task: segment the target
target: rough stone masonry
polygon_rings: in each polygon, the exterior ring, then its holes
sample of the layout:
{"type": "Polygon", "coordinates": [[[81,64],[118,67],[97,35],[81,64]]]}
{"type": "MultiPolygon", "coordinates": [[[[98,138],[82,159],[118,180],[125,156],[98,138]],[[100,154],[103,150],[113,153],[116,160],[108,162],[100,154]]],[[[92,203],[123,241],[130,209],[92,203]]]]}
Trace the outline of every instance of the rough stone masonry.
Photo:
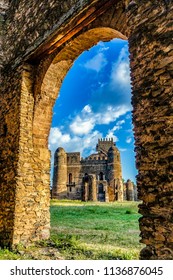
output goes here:
{"type": "Polygon", "coordinates": [[[18,0],[12,1],[0,0],[0,74],[1,82],[0,109],[0,245],[12,247],[19,243],[28,243],[36,240],[49,238],[50,221],[49,212],[49,193],[50,153],[48,149],[48,138],[51,122],[53,106],[64,78],[75,59],[84,51],[101,41],[108,41],[114,38],[121,38],[129,42],[132,91],[133,118],[135,139],[136,165],[138,170],[137,183],[139,197],[142,201],[139,210],[142,216],[139,222],[141,233],[141,240],[145,245],[140,255],[140,259],[173,259],[173,191],[172,164],[173,152],[172,130],[173,123],[172,118],[173,94],[172,87],[173,65],[173,5],[172,0],[167,1],[163,0],[123,0],[59,0],[18,0]]]}

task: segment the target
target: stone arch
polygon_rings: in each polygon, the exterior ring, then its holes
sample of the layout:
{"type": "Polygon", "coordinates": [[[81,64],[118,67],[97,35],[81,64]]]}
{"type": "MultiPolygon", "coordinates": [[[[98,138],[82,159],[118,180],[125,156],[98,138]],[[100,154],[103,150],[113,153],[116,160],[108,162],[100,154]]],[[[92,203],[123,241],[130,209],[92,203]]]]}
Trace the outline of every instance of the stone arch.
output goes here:
{"type": "MultiPolygon", "coordinates": [[[[146,246],[141,253],[141,259],[173,259],[172,186],[172,121],[172,26],[173,10],[171,1],[157,1],[105,0],[83,1],[62,1],[54,1],[54,7],[49,7],[50,1],[42,1],[43,5],[47,10],[40,14],[39,5],[35,5],[36,10],[29,9],[22,21],[20,21],[20,11],[12,7],[8,15],[5,30],[2,34],[3,38],[3,58],[0,69],[2,69],[3,79],[2,91],[6,99],[2,100],[2,120],[0,124],[1,142],[1,182],[0,197],[2,201],[0,205],[0,243],[4,246],[14,245],[49,237],[49,175],[50,167],[49,160],[50,156],[47,146],[47,141],[51,118],[51,111],[55,98],[54,90],[49,93],[47,79],[54,74],[58,63],[65,61],[62,65],[65,74],[73,61],[63,60],[63,51],[79,36],[93,29],[102,28],[108,28],[118,31],[129,39],[131,72],[133,91],[132,101],[133,107],[133,120],[135,128],[136,162],[139,173],[137,179],[139,198],[143,201],[139,209],[143,216],[140,220],[141,240],[146,246]],[[45,20],[45,14],[48,14],[50,8],[51,13],[42,31],[41,25],[45,20]],[[23,32],[20,36],[16,27],[20,26],[23,32]],[[55,60],[61,52],[62,56],[59,62],[55,60]],[[34,26],[38,32],[31,34],[34,26]],[[6,49],[5,45],[6,41],[10,47],[6,49]],[[38,23],[35,16],[39,16],[38,23]],[[11,172],[7,171],[12,166],[11,172]]],[[[62,81],[55,76],[55,81],[49,86],[58,88],[62,81]]],[[[23,14],[25,11],[25,1],[20,1],[23,14]]]]}
{"type": "MultiPolygon", "coordinates": [[[[32,161],[26,165],[32,167],[25,169],[25,174],[32,182],[32,188],[31,193],[37,194],[37,204],[33,198],[32,209],[36,206],[37,210],[32,216],[32,223],[30,220],[30,226],[31,230],[27,233],[22,233],[21,236],[16,232],[15,244],[22,240],[22,242],[27,242],[30,240],[36,240],[42,238],[48,238],[50,225],[49,224],[49,213],[50,179],[49,175],[50,171],[50,152],[48,149],[48,137],[50,129],[52,117],[52,109],[64,78],[76,58],[85,50],[90,48],[101,40],[105,41],[109,41],[114,38],[119,38],[126,39],[126,37],[120,32],[109,27],[97,27],[89,26],[88,30],[84,30],[77,36],[68,42],[59,49],[42,59],[36,67],[33,62],[24,65],[22,91],[25,97],[29,95],[32,110],[29,108],[29,118],[32,122],[21,121],[26,129],[27,126],[31,133],[29,142],[30,144],[29,151],[25,154],[20,154],[23,162],[25,156],[25,162],[32,161]],[[37,229],[35,226],[35,219],[37,222],[37,229]]],[[[62,166],[63,170],[67,169],[66,158],[62,166]]],[[[66,188],[65,179],[62,183],[62,190],[66,188]]],[[[20,199],[18,202],[19,203],[18,207],[23,207],[20,199]]],[[[26,223],[25,218],[18,224],[26,223]]],[[[25,150],[29,143],[26,140],[25,150]]],[[[24,187],[23,184],[21,187],[21,192],[24,187]]],[[[63,197],[63,190],[61,193],[61,197],[63,197]]],[[[24,199],[27,200],[27,195],[24,199]]],[[[26,221],[28,218],[26,215],[26,221]]]]}
{"type": "Polygon", "coordinates": [[[119,38],[127,40],[127,37],[120,32],[112,28],[108,27],[98,27],[96,28],[92,28],[86,31],[78,36],[63,48],[57,54],[57,52],[47,60],[40,64],[38,68],[42,67],[42,72],[38,75],[34,85],[35,107],[34,113],[33,128],[33,134],[34,144],[39,145],[38,140],[39,139],[43,141],[40,141],[41,145],[47,145],[47,139],[42,140],[41,135],[48,135],[50,127],[52,112],[52,108],[57,97],[61,86],[64,79],[68,71],[71,67],[78,56],[84,51],[89,49],[100,41],[109,41],[115,38],[119,38]],[[38,130],[37,128],[40,123],[42,124],[42,129],[38,130]],[[44,111],[46,107],[46,113],[44,111]]]}

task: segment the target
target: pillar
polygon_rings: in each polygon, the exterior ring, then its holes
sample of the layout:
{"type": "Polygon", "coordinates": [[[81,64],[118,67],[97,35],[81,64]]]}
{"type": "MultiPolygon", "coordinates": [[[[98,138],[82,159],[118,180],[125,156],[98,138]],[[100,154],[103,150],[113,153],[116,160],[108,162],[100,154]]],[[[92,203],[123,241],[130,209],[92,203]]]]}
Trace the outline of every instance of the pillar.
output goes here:
{"type": "Polygon", "coordinates": [[[140,199],[143,203],[139,206],[139,210],[142,215],[140,219],[141,240],[146,246],[141,252],[140,259],[173,259],[173,209],[172,205],[173,199],[173,180],[171,170],[173,165],[172,158],[173,153],[172,138],[173,124],[171,115],[173,102],[172,87],[172,70],[173,60],[172,29],[173,7],[170,1],[137,1],[126,1],[126,8],[128,24],[130,29],[129,42],[132,86],[133,121],[134,126],[136,153],[136,164],[138,169],[137,184],[140,199]]]}

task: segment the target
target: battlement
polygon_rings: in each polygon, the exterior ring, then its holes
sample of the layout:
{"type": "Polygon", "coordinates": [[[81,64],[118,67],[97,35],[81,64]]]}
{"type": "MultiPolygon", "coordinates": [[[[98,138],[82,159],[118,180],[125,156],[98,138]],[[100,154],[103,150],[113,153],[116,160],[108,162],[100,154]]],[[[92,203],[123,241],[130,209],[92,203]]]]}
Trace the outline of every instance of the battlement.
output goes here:
{"type": "Polygon", "coordinates": [[[113,142],[113,138],[100,138],[102,139],[98,139],[98,144],[96,146],[96,150],[99,152],[107,153],[110,148],[111,147],[115,146],[115,143],[113,142]]]}
{"type": "Polygon", "coordinates": [[[113,138],[100,138],[99,140],[98,138],[98,143],[103,142],[109,142],[113,143],[113,138]]]}

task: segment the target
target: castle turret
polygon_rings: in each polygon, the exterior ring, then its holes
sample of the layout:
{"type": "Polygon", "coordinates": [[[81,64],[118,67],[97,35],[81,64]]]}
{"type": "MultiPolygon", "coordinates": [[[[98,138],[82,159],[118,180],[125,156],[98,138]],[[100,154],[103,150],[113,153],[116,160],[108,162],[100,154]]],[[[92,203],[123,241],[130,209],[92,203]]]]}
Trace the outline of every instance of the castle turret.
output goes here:
{"type": "Polygon", "coordinates": [[[119,178],[119,179],[121,178],[122,179],[121,162],[120,157],[120,153],[117,147],[116,146],[112,146],[112,148],[111,146],[108,152],[108,167],[109,165],[108,169],[109,173],[108,178],[110,181],[115,178],[119,178]]]}
{"type": "Polygon", "coordinates": [[[114,146],[113,138],[100,138],[102,139],[98,139],[98,144],[96,145],[96,149],[98,152],[102,152],[103,154],[107,155],[107,153],[109,149],[109,148],[114,146]]]}
{"type": "Polygon", "coordinates": [[[122,201],[123,199],[123,190],[122,175],[121,166],[120,153],[117,147],[115,145],[111,147],[110,147],[108,151],[107,171],[107,176],[109,184],[109,185],[113,191],[114,195],[114,199],[112,200],[117,200],[122,201]]]}
{"type": "Polygon", "coordinates": [[[67,185],[66,187],[67,181],[67,155],[63,148],[59,147],[56,151],[55,153],[54,160],[54,169],[53,180],[52,197],[55,198],[66,198],[67,192],[67,185]]]}

